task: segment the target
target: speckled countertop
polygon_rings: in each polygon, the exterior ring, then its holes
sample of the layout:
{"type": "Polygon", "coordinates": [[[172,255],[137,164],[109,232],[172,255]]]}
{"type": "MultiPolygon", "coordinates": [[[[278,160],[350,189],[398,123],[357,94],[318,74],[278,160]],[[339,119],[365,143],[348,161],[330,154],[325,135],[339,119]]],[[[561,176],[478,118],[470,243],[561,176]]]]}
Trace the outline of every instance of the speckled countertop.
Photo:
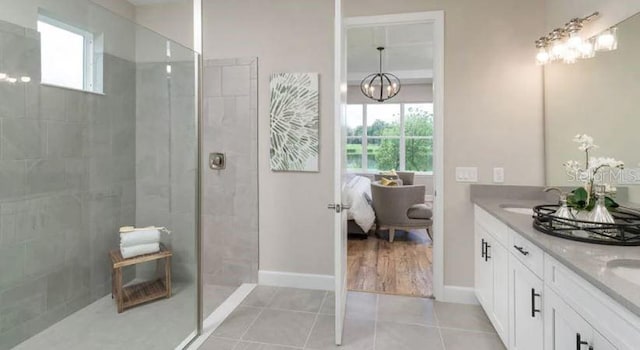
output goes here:
{"type": "Polygon", "coordinates": [[[533,228],[532,219],[529,215],[519,214],[506,211],[503,207],[516,207],[531,208],[536,205],[552,203],[547,196],[534,194],[542,188],[526,187],[510,186],[509,193],[505,192],[505,188],[495,191],[490,190],[490,185],[476,185],[476,191],[472,188],[471,201],[491,214],[563,264],[635,314],[640,317],[640,285],[613,273],[607,264],[611,261],[619,259],[629,259],[640,260],[640,247],[611,246],[578,242],[548,235],[540,232],[533,228]],[[523,189],[522,195],[518,196],[518,188],[523,189]]]}

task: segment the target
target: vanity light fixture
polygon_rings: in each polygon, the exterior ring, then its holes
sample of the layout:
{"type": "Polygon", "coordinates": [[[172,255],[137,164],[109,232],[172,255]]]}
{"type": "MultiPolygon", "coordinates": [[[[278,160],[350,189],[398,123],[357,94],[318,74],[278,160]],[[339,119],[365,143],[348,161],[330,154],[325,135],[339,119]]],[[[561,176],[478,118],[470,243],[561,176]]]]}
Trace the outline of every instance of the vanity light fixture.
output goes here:
{"type": "Polygon", "coordinates": [[[12,84],[16,83],[17,82],[17,78],[12,77],[8,77],[7,76],[6,81],[12,84]]]}
{"type": "Polygon", "coordinates": [[[399,78],[390,73],[384,73],[382,64],[383,62],[383,58],[382,54],[385,48],[383,47],[377,47],[380,56],[379,73],[374,73],[369,75],[362,80],[360,85],[361,91],[366,97],[379,102],[383,102],[394,97],[399,93],[401,86],[399,78]]]}
{"type": "Polygon", "coordinates": [[[557,28],[548,34],[535,41],[535,45],[538,50],[536,57],[537,64],[544,65],[556,61],[561,61],[569,64],[574,63],[579,59],[585,59],[594,57],[596,51],[606,51],[615,50],[617,46],[616,28],[611,28],[596,37],[588,38],[584,38],[581,34],[584,24],[591,21],[599,16],[599,12],[596,12],[583,18],[576,18],[572,19],[561,28],[557,28]]]}
{"type": "Polygon", "coordinates": [[[7,79],[8,77],[9,76],[5,73],[0,73],[0,81],[3,81],[7,79]]]}
{"type": "Polygon", "coordinates": [[[595,43],[595,51],[612,51],[617,49],[617,27],[611,27],[600,34],[596,36],[595,43]]]}
{"type": "Polygon", "coordinates": [[[31,82],[31,78],[28,76],[22,76],[20,79],[20,81],[24,83],[28,83],[31,82]]]}

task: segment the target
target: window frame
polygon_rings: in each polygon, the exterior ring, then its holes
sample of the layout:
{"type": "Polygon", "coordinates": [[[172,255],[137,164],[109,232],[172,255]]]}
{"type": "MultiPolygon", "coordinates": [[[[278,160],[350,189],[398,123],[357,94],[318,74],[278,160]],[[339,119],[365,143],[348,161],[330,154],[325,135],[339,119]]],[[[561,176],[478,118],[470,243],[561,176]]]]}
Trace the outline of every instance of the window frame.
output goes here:
{"type": "Polygon", "coordinates": [[[47,14],[39,13],[37,21],[38,23],[42,22],[68,32],[81,36],[83,39],[83,86],[80,90],[76,87],[57,84],[45,81],[41,75],[41,84],[44,85],[87,92],[101,94],[104,92],[96,90],[97,81],[96,77],[95,56],[96,50],[95,39],[95,35],[91,32],[57,19],[47,14]]]}
{"type": "MultiPolygon", "coordinates": [[[[400,107],[400,132],[399,136],[369,136],[368,131],[367,106],[377,104],[363,103],[348,104],[352,106],[357,105],[362,109],[362,135],[346,136],[346,145],[351,138],[356,140],[361,139],[362,150],[361,159],[362,168],[358,169],[347,169],[347,172],[354,173],[365,173],[374,174],[384,170],[374,170],[368,168],[368,139],[399,139],[399,167],[398,171],[405,171],[406,167],[406,139],[429,140],[433,143],[433,136],[409,136],[405,135],[405,106],[419,104],[433,104],[433,102],[422,102],[405,102],[397,103],[400,107]]],[[[433,170],[431,171],[414,171],[419,175],[433,175],[433,170]]],[[[347,157],[346,146],[345,148],[344,156],[347,157]]]]}

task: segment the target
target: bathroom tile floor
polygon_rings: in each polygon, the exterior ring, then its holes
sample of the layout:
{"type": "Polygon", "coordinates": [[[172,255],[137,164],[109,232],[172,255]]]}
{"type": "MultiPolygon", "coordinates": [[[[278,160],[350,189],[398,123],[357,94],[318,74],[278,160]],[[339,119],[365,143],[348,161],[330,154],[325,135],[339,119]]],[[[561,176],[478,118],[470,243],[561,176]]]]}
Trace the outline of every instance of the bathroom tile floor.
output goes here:
{"type": "MultiPolygon", "coordinates": [[[[174,285],[172,297],[143,305],[127,310],[121,314],[117,313],[115,302],[109,295],[72,314],[38,334],[18,345],[14,350],[86,350],[90,349],[111,350],[129,349],[134,350],[160,349],[172,350],[196,329],[196,310],[197,304],[195,291],[193,286],[188,287],[179,283],[174,285]]],[[[210,314],[235,291],[234,287],[204,284],[204,315],[210,314]]]]}
{"type": "Polygon", "coordinates": [[[498,350],[505,349],[480,306],[443,303],[421,298],[353,292],[348,294],[344,341],[341,347],[334,346],[334,294],[329,292],[258,286],[206,341],[199,349],[204,350],[267,350],[312,349],[377,350],[411,350],[415,349],[444,350],[498,350]]]}

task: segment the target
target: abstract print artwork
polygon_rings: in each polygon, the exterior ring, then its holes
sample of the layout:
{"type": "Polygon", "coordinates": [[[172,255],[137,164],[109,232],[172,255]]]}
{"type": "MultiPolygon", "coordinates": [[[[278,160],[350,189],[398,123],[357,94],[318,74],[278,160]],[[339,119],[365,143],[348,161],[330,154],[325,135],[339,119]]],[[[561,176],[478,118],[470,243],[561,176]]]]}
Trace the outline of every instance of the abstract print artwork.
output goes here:
{"type": "Polygon", "coordinates": [[[271,142],[270,157],[271,171],[288,171],[315,172],[319,171],[319,112],[318,73],[280,73],[271,75],[270,85],[271,95],[270,118],[270,132],[271,142]]]}

